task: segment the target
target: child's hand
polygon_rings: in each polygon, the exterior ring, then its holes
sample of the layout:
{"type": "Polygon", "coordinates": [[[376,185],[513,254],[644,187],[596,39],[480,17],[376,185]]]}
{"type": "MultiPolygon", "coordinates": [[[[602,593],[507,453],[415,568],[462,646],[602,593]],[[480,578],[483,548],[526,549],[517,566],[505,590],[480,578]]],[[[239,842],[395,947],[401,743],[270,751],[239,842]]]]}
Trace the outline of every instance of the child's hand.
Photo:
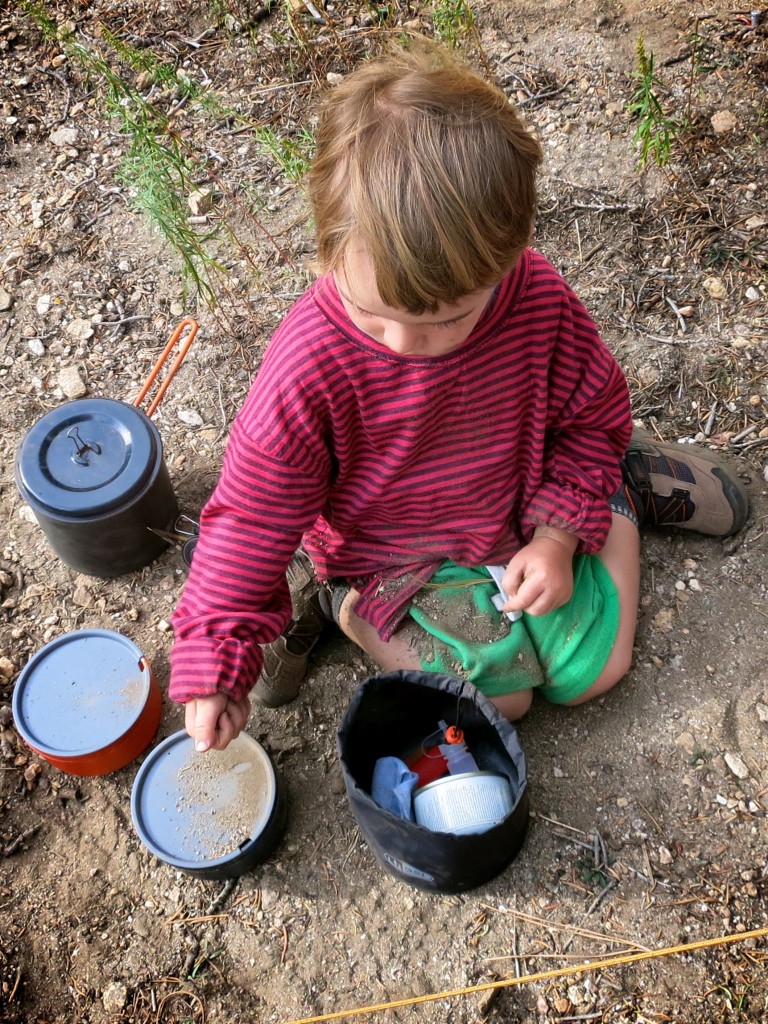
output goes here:
{"type": "Polygon", "coordinates": [[[538,527],[531,542],[519,551],[510,561],[501,582],[510,597],[504,606],[504,611],[521,610],[536,616],[543,615],[567,603],[573,592],[573,554],[578,543],[578,538],[564,531],[548,527],[538,527]]]}
{"type": "Polygon", "coordinates": [[[185,727],[187,732],[195,741],[195,750],[202,752],[209,749],[223,750],[243,729],[248,719],[250,711],[250,703],[247,696],[236,702],[231,700],[223,692],[211,696],[191,699],[185,706],[185,727]]]}

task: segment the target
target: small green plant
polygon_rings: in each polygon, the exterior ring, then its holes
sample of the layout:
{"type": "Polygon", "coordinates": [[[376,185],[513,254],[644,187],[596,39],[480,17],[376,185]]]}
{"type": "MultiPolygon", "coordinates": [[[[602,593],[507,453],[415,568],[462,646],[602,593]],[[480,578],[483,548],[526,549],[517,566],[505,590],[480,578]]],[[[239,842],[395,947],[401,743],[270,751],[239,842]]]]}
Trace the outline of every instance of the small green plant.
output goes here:
{"type": "Polygon", "coordinates": [[[736,991],[726,984],[719,985],[713,990],[721,996],[730,1014],[736,1013],[740,1015],[747,1011],[747,998],[749,990],[752,986],[752,983],[748,983],[741,992],[736,991]]]}
{"type": "MultiPolygon", "coordinates": [[[[118,122],[120,132],[128,141],[128,150],[117,172],[118,179],[131,190],[131,203],[148,215],[180,257],[185,282],[191,283],[196,293],[212,307],[216,305],[216,296],[210,281],[210,273],[222,269],[211,253],[210,245],[217,233],[197,231],[190,223],[186,197],[195,190],[200,171],[167,116],[145,99],[140,89],[132,85],[97,51],[77,41],[73,35],[64,35],[48,14],[43,3],[22,0],[22,7],[37,23],[47,38],[57,38],[62,49],[104,93],[106,111],[118,122]]],[[[153,55],[130,46],[105,29],[102,35],[119,59],[148,80],[177,89],[180,95],[199,100],[203,90],[199,86],[153,55]]]]}
{"type": "Polygon", "coordinates": [[[366,0],[366,5],[372,17],[378,22],[383,23],[394,17],[397,13],[397,4],[391,0],[388,2],[376,2],[376,0],[366,0]]]}
{"type": "Polygon", "coordinates": [[[701,763],[705,763],[709,761],[711,757],[709,753],[699,747],[696,743],[690,755],[687,759],[687,764],[692,767],[693,767],[701,763]]]}
{"type": "Polygon", "coordinates": [[[579,870],[579,874],[582,881],[586,884],[596,884],[603,889],[610,881],[610,877],[606,871],[601,868],[596,866],[594,859],[585,856],[576,859],[575,865],[579,870]]]}
{"type": "Polygon", "coordinates": [[[223,947],[213,948],[206,937],[203,941],[202,948],[189,974],[189,978],[194,980],[205,976],[211,967],[215,967],[215,961],[223,956],[225,951],[223,947]]]}
{"type": "MultiPolygon", "coordinates": [[[[227,272],[216,254],[226,251],[223,242],[240,250],[246,261],[255,268],[252,254],[223,217],[205,229],[191,221],[187,198],[199,189],[202,182],[215,187],[217,194],[224,194],[282,251],[270,234],[199,159],[176,126],[174,110],[187,103],[187,110],[251,126],[247,118],[223,104],[215,92],[147,49],[138,49],[102,25],[101,38],[109,50],[101,53],[92,43],[80,43],[73,32],[55,23],[41,0],[21,0],[22,9],[36,22],[47,39],[54,40],[67,56],[81,67],[92,87],[103,94],[105,111],[116,121],[119,132],[127,142],[127,151],[115,174],[121,184],[128,188],[130,204],[145,213],[180,258],[184,285],[212,308],[218,305],[215,283],[221,288],[227,272]],[[157,96],[173,99],[173,106],[165,113],[156,101],[157,96]]],[[[252,125],[255,140],[290,180],[298,181],[307,170],[313,139],[306,129],[288,138],[268,127],[252,125]]]]}
{"type": "Polygon", "coordinates": [[[49,15],[44,5],[36,0],[20,0],[20,6],[29,16],[33,18],[42,32],[45,39],[49,41],[56,40],[61,35],[57,24],[49,15]]]}
{"type": "MultiPolygon", "coordinates": [[[[199,232],[190,224],[186,196],[195,190],[199,169],[186,151],[182,141],[164,114],[147,102],[141,94],[111,69],[104,60],[87,48],[72,43],[72,53],[84,67],[92,70],[106,88],[106,109],[119,123],[121,132],[129,141],[129,147],[117,173],[119,180],[130,189],[133,205],[148,215],[180,257],[184,278],[193,285],[195,291],[211,305],[215,305],[215,295],[209,280],[210,270],[220,269],[208,246],[214,240],[215,232],[199,232]]],[[[162,81],[172,81],[163,75],[162,81]]]]}
{"type": "Polygon", "coordinates": [[[432,0],[432,15],[435,32],[443,42],[455,49],[461,38],[473,32],[476,27],[475,15],[471,5],[465,0],[432,0]]]}
{"type": "Polygon", "coordinates": [[[628,112],[638,123],[632,140],[638,149],[638,168],[642,171],[650,157],[659,168],[665,166],[670,159],[672,143],[681,126],[679,121],[666,115],[659,99],[657,91],[661,85],[654,68],[654,54],[646,51],[643,38],[639,35],[636,46],[637,68],[635,74],[638,84],[628,106],[628,112]]]}
{"type": "Polygon", "coordinates": [[[266,126],[254,128],[253,137],[281,169],[285,176],[291,180],[297,182],[302,178],[309,168],[310,156],[314,142],[312,134],[308,129],[302,127],[296,138],[281,136],[272,129],[266,126]]]}

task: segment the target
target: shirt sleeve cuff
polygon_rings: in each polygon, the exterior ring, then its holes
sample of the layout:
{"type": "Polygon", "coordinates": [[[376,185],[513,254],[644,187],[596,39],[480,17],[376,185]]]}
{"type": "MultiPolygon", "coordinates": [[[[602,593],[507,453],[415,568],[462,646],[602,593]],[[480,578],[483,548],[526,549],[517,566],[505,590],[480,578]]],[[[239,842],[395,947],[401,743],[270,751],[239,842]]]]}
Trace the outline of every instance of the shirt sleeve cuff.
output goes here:
{"type": "Polygon", "coordinates": [[[169,698],[178,703],[185,703],[195,698],[224,693],[233,701],[238,701],[248,694],[258,679],[263,663],[262,647],[255,643],[246,643],[234,637],[220,639],[203,637],[186,640],[177,640],[171,652],[171,682],[169,688],[169,698]]]}
{"type": "Polygon", "coordinates": [[[601,550],[605,543],[612,524],[612,516],[608,500],[571,488],[565,488],[553,483],[543,485],[529,505],[521,519],[523,534],[529,542],[537,526],[549,526],[569,532],[579,538],[578,553],[593,554],[601,550]]]}

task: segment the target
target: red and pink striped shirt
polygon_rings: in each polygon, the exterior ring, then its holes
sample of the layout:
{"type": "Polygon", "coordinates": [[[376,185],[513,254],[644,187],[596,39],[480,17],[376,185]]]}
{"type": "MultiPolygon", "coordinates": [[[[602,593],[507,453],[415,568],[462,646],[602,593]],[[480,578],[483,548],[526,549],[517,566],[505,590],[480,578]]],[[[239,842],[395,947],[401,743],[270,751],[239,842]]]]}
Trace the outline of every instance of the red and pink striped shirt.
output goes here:
{"type": "Polygon", "coordinates": [[[201,530],[190,575],[173,619],[171,698],[180,702],[222,691],[239,700],[255,684],[262,666],[261,645],[277,639],[292,614],[285,570],[297,546],[303,542],[321,578],[346,577],[362,592],[356,611],[388,639],[404,616],[410,597],[446,557],[465,565],[504,564],[531,538],[536,525],[551,525],[579,536],[581,552],[596,552],[604,544],[611,521],[608,499],[621,482],[619,463],[630,438],[631,422],[626,380],[582,304],[545,257],[530,249],[498,287],[469,338],[453,352],[433,358],[397,355],[362,332],[349,320],[331,275],[318,279],[290,311],[269,344],[249,395],[234,422],[219,482],[201,516],[201,530]]]}

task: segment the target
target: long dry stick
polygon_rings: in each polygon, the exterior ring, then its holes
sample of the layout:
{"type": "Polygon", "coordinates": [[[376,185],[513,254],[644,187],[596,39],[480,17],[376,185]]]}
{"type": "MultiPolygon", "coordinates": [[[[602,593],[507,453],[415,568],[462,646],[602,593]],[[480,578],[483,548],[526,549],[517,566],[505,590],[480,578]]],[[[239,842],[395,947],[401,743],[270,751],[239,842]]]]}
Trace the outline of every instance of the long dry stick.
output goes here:
{"type": "Polygon", "coordinates": [[[283,1024],[317,1024],[346,1017],[368,1014],[473,994],[490,990],[516,986],[607,969],[611,967],[683,953],[689,953],[695,950],[757,938],[764,938],[768,933],[768,927],[747,932],[717,937],[680,945],[630,954],[625,954],[581,964],[528,975],[518,978],[511,978],[430,994],[360,1007],[283,1022],[283,1024]]]}

